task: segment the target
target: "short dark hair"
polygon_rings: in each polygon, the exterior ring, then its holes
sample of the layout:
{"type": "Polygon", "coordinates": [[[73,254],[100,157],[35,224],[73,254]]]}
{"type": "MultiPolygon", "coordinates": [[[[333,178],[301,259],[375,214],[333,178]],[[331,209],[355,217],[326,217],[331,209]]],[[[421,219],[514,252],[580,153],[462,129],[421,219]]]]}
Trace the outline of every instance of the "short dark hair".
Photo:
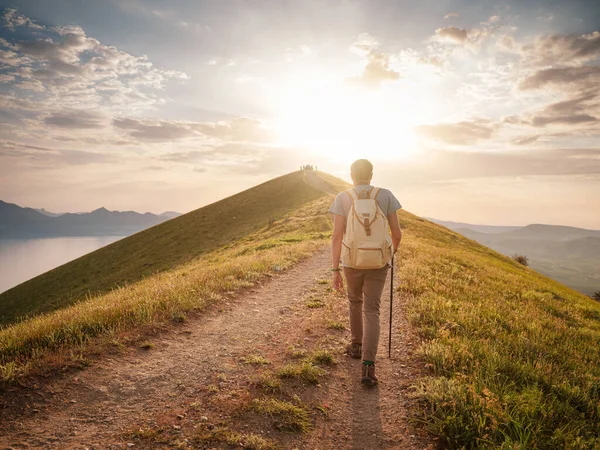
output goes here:
{"type": "Polygon", "coordinates": [[[373,166],[371,162],[365,159],[360,159],[356,161],[351,165],[351,173],[353,177],[356,181],[367,181],[371,179],[373,174],[373,166]]]}

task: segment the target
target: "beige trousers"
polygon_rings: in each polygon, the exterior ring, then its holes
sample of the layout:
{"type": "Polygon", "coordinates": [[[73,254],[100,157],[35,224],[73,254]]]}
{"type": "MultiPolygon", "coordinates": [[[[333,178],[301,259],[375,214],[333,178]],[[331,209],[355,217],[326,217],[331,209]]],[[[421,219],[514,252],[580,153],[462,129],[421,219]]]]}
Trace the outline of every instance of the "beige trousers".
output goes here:
{"type": "Polygon", "coordinates": [[[348,290],[350,323],[352,343],[362,344],[362,360],[375,362],[378,348],[380,333],[380,306],[381,298],[388,272],[388,265],[380,269],[357,269],[345,267],[343,268],[348,290]]]}

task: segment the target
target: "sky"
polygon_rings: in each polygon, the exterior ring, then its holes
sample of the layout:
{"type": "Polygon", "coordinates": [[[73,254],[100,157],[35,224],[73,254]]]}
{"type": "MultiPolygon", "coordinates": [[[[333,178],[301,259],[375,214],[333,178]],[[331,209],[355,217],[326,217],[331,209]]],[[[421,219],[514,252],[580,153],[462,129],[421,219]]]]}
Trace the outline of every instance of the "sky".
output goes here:
{"type": "Polygon", "coordinates": [[[56,212],[78,212],[96,209],[187,212],[308,164],[349,181],[349,165],[357,158],[368,158],[374,165],[373,184],[391,189],[406,210],[425,217],[492,225],[560,224],[600,230],[600,3],[595,0],[547,1],[390,0],[380,1],[192,0],[0,1],[0,200],[56,212]]]}

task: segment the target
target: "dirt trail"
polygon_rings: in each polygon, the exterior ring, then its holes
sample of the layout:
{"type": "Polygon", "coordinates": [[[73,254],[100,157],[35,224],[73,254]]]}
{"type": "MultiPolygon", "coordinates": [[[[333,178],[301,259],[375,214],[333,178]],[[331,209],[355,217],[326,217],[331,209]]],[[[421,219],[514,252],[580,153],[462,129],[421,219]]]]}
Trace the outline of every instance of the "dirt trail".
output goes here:
{"type": "Polygon", "coordinates": [[[304,172],[305,174],[305,179],[307,183],[311,186],[316,189],[327,193],[332,196],[335,196],[338,192],[333,188],[319,176],[317,172],[310,170],[308,170],[304,172]]]}
{"type": "Polygon", "coordinates": [[[35,390],[24,393],[26,408],[8,404],[0,413],[0,448],[58,448],[62,449],[151,448],[185,448],[232,448],[221,442],[202,443],[193,438],[199,429],[226,422],[245,434],[251,432],[278,442],[283,448],[314,449],[416,449],[433,448],[431,440],[411,428],[407,421],[408,402],[406,389],[419,369],[411,354],[416,342],[407,330],[402,300],[395,310],[394,354],[391,360],[387,357],[387,300],[382,309],[382,336],[377,371],[381,381],[379,387],[369,390],[359,384],[360,362],[344,356],[341,350],[349,335],[348,331],[328,329],[327,322],[333,316],[346,323],[345,300],[334,295],[324,281],[329,278],[329,252],[324,249],[292,269],[234,298],[219,303],[181,325],[153,337],[151,350],[127,349],[119,355],[107,355],[81,371],[60,376],[35,390]],[[286,388],[290,395],[295,392],[312,405],[322,405],[323,414],[313,413],[314,431],[304,434],[278,431],[269,418],[251,417],[240,420],[240,405],[250,404],[250,395],[257,397],[264,394],[253,385],[252,380],[262,371],[289,362],[289,346],[312,348],[327,346],[336,350],[337,363],[330,367],[318,386],[292,385],[286,388]],[[243,360],[252,355],[261,355],[271,364],[258,367],[243,360]],[[307,299],[324,298],[327,308],[307,307],[307,299]]]}

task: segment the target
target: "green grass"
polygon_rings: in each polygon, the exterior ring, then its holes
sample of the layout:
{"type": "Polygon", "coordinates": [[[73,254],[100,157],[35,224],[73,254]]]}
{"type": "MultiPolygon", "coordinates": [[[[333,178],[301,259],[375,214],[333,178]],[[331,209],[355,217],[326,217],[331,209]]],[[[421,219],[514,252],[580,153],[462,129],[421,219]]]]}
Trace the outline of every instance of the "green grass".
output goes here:
{"type": "Polygon", "coordinates": [[[224,428],[219,428],[206,432],[202,431],[191,441],[195,444],[202,445],[202,449],[208,443],[220,442],[232,447],[241,448],[247,450],[275,450],[277,447],[273,441],[264,438],[259,435],[252,433],[247,434],[241,433],[224,428]]]}
{"type": "MultiPolygon", "coordinates": [[[[233,243],[263,228],[268,227],[269,221],[278,220],[307,203],[327,195],[304,182],[304,173],[300,171],[280,177],[148,229],[116,242],[41,275],[12,289],[0,294],[0,325],[15,322],[18,318],[53,311],[79,301],[149,277],[156,273],[174,269],[191,262],[211,251],[233,243]]],[[[328,219],[322,215],[305,218],[314,222],[311,228],[328,231],[328,219]]],[[[258,242],[257,251],[286,244],[286,242],[258,242]]],[[[290,220],[289,225],[296,225],[298,220],[290,220]]],[[[287,235],[288,240],[296,237],[287,235]]]]}
{"type": "Polygon", "coordinates": [[[444,439],[450,448],[484,448],[594,449],[600,446],[600,304],[460,235],[403,212],[399,216],[404,230],[404,238],[399,256],[398,292],[409,299],[409,318],[426,340],[418,351],[429,370],[429,375],[415,384],[415,395],[421,405],[417,419],[425,423],[430,430],[444,439]]]}
{"type": "Polygon", "coordinates": [[[242,238],[233,246],[213,251],[175,269],[157,274],[127,286],[30,319],[0,328],[0,380],[9,381],[17,379],[44,367],[44,358],[62,350],[83,345],[96,336],[104,336],[113,340],[115,333],[142,326],[159,326],[184,320],[189,312],[200,310],[240,288],[251,286],[266,274],[285,270],[326,243],[331,231],[325,231],[321,221],[316,219],[324,217],[331,200],[326,195],[299,208],[278,222],[242,238]],[[267,246],[257,249],[266,242],[280,242],[276,248],[267,246]],[[245,249],[250,249],[242,255],[238,254],[245,249]]]}
{"type": "Polygon", "coordinates": [[[267,360],[267,359],[262,356],[258,355],[251,355],[249,356],[242,359],[242,360],[245,364],[258,365],[267,365],[271,363],[267,360]]]}
{"type": "MultiPolygon", "coordinates": [[[[460,235],[405,212],[399,212],[404,237],[398,257],[398,293],[407,300],[409,320],[424,339],[417,352],[429,374],[415,382],[414,395],[418,406],[414,416],[451,448],[482,449],[491,448],[600,449],[600,304],[460,235]]],[[[5,380],[15,380],[41,367],[45,357],[61,351],[75,353],[85,363],[81,348],[96,335],[118,343],[118,332],[147,325],[156,326],[186,320],[188,314],[201,309],[240,288],[253,285],[266,274],[284,271],[325,244],[332,228],[325,213],[332,199],[304,186],[302,173],[258,186],[249,198],[246,192],[194,212],[185,220],[175,219],[122,241],[128,245],[107,247],[105,252],[92,254],[0,296],[0,314],[16,316],[25,312],[59,310],[0,329],[0,377],[5,380]],[[240,210],[242,204],[262,217],[244,216],[219,238],[211,227],[218,225],[202,215],[212,210],[230,216],[240,210]],[[251,202],[255,198],[273,202],[270,210],[251,202]],[[125,280],[130,285],[107,293],[102,292],[125,280]],[[100,293],[84,301],[78,301],[87,290],[100,293]],[[16,293],[23,304],[17,308],[17,298],[4,302],[16,293]],[[144,272],[148,261],[155,265],[144,272]],[[160,227],[175,223],[173,229],[160,227]],[[180,239],[197,233],[199,237],[180,239]]],[[[306,431],[312,428],[310,417],[303,407],[272,399],[255,400],[252,408],[275,419],[285,430],[306,431]]],[[[316,359],[297,354],[306,360],[279,368],[263,386],[277,391],[277,379],[292,378],[315,384],[326,372],[314,363],[327,364],[331,355],[322,354],[316,359]]],[[[326,305],[311,298],[316,307],[326,305]]]]}
{"type": "Polygon", "coordinates": [[[320,300],[316,299],[312,299],[308,301],[307,300],[306,307],[310,309],[322,308],[326,306],[325,303],[320,300]]]}
{"type": "Polygon", "coordinates": [[[280,379],[293,379],[298,378],[309,384],[318,384],[321,376],[325,375],[326,372],[322,369],[314,365],[310,359],[299,364],[287,364],[277,369],[276,374],[280,379]]]}
{"type": "Polygon", "coordinates": [[[333,320],[329,320],[327,324],[327,328],[330,329],[340,330],[344,330],[346,329],[346,325],[343,323],[339,321],[333,320]]]}
{"type": "Polygon", "coordinates": [[[336,363],[335,359],[333,355],[329,350],[321,349],[322,350],[317,350],[312,353],[309,360],[316,364],[325,365],[331,365],[336,363]]]}
{"type": "Polygon", "coordinates": [[[258,376],[258,378],[254,380],[254,384],[261,388],[265,391],[269,393],[275,393],[281,391],[281,383],[279,379],[275,377],[272,372],[265,372],[258,376]]]}
{"type": "Polygon", "coordinates": [[[260,414],[273,418],[277,427],[281,430],[285,431],[304,432],[308,432],[312,430],[313,426],[310,415],[306,409],[289,402],[280,400],[273,398],[268,398],[264,399],[254,399],[252,402],[252,408],[260,414]]]}
{"type": "Polygon", "coordinates": [[[305,349],[301,348],[298,348],[294,346],[290,345],[287,350],[287,353],[291,358],[296,359],[301,359],[305,357],[307,353],[305,349]]]}
{"type": "Polygon", "coordinates": [[[155,344],[149,341],[145,341],[140,344],[140,348],[146,350],[150,350],[155,348],[155,344]]]}

